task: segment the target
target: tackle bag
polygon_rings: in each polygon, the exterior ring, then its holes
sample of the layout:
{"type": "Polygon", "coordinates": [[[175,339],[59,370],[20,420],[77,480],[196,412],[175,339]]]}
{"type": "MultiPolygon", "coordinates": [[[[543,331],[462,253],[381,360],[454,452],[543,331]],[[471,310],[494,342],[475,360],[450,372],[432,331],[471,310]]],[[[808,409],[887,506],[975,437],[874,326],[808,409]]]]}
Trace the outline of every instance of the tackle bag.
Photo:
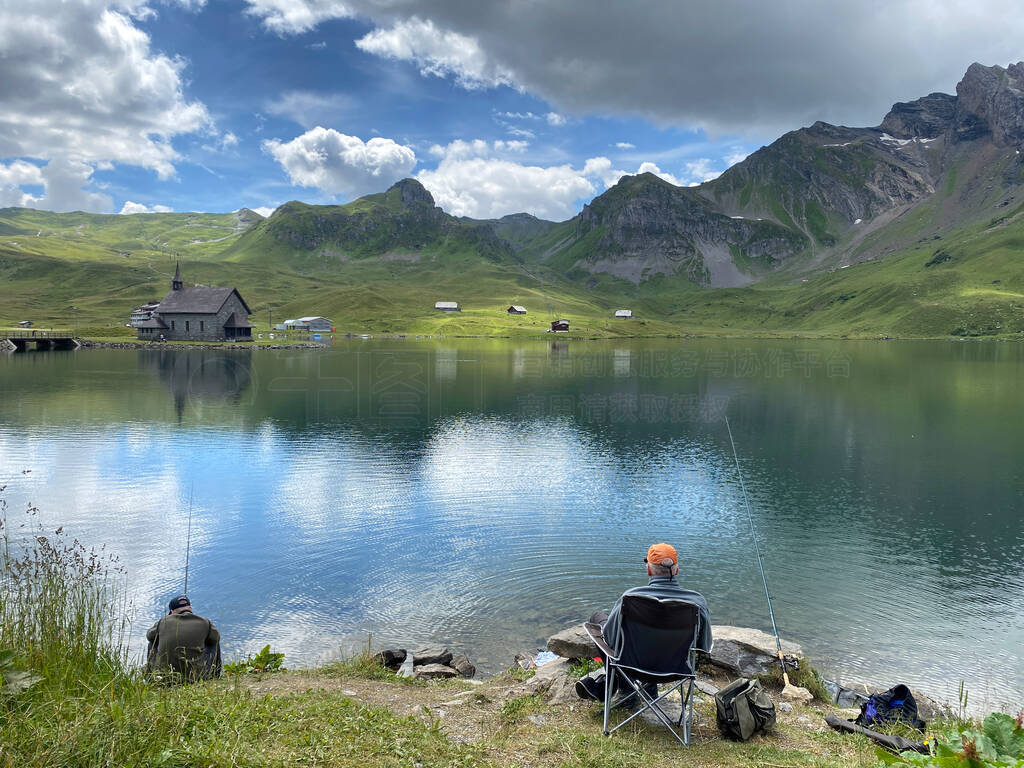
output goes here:
{"type": "Polygon", "coordinates": [[[775,724],[776,714],[774,702],[758,681],[744,678],[740,678],[720,690],[715,696],[717,725],[724,737],[746,742],[754,734],[766,731],[775,724]]]}
{"type": "Polygon", "coordinates": [[[902,722],[924,733],[926,723],[920,719],[916,702],[908,687],[903,684],[899,684],[882,693],[871,695],[868,700],[861,705],[861,712],[854,721],[856,725],[867,727],[902,722]]]}

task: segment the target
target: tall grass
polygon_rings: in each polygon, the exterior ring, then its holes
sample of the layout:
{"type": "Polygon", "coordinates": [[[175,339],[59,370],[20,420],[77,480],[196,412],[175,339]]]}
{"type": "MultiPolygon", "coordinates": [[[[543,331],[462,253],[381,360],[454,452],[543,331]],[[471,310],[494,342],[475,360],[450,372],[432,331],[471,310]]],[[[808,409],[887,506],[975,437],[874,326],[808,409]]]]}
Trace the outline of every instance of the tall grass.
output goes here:
{"type": "Polygon", "coordinates": [[[114,620],[110,617],[128,615],[115,583],[121,571],[115,558],[100,551],[86,549],[77,539],[69,541],[62,529],[47,530],[40,524],[37,509],[30,507],[13,527],[0,486],[0,648],[14,652],[43,679],[43,687],[68,693],[127,672],[127,619],[114,620]]]}

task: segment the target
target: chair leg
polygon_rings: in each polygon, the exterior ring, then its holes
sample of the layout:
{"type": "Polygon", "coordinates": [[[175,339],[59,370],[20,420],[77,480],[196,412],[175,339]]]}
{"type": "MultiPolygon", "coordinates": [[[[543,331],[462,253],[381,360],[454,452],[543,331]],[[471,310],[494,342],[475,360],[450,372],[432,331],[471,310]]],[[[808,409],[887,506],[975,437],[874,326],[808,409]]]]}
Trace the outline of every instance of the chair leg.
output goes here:
{"type": "Polygon", "coordinates": [[[614,668],[610,663],[606,661],[605,690],[604,702],[603,725],[603,732],[605,736],[609,736],[610,732],[608,728],[611,699],[611,693],[613,689],[612,685],[614,673],[614,668]]]}

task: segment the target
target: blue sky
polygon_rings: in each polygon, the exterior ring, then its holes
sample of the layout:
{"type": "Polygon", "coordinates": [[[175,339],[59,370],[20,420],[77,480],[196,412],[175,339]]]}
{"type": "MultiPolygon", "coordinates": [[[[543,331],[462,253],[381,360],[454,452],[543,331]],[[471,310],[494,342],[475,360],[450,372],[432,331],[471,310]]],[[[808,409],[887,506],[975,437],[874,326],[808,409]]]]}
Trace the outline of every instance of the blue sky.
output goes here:
{"type": "Polygon", "coordinates": [[[335,204],[384,189],[406,175],[418,178],[447,212],[485,218],[526,211],[548,219],[566,219],[626,173],[649,170],[678,185],[705,182],[783,132],[820,119],[853,125],[877,125],[892,102],[952,88],[971,61],[1005,64],[1023,57],[1024,12],[1004,2],[819,2],[792,0],[781,6],[738,0],[707,7],[675,0],[642,0],[635,4],[598,0],[541,0],[494,3],[457,0],[70,0],[0,1],[0,205],[119,213],[159,210],[224,212],[246,206],[267,213],[289,199],[335,204]]]}

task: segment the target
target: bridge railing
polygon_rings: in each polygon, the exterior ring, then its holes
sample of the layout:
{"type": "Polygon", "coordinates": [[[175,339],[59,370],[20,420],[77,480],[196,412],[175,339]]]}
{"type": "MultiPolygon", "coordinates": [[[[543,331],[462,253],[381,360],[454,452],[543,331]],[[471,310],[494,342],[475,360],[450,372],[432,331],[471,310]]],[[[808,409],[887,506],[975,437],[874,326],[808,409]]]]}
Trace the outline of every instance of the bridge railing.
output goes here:
{"type": "Polygon", "coordinates": [[[0,338],[35,339],[75,338],[75,335],[72,330],[61,330],[27,329],[23,328],[13,329],[9,328],[7,329],[0,329],[0,338]]]}

